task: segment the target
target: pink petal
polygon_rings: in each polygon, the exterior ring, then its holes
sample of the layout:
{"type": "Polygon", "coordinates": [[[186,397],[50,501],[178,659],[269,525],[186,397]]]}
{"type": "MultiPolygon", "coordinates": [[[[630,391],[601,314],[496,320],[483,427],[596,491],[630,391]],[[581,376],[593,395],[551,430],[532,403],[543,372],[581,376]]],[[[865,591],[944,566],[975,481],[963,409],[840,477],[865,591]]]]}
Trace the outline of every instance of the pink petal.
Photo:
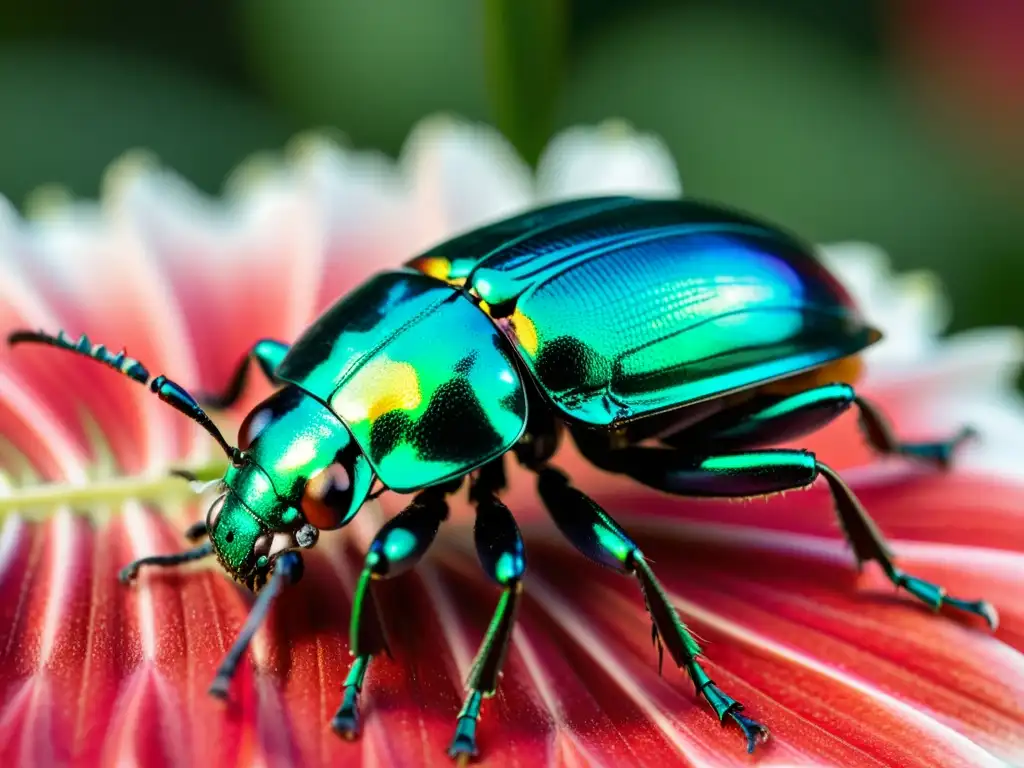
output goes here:
{"type": "MultiPolygon", "coordinates": [[[[305,581],[277,609],[237,679],[226,707],[204,695],[216,666],[244,618],[246,601],[235,586],[208,568],[145,574],[134,589],[117,585],[116,567],[141,552],[170,551],[178,546],[177,527],[148,511],[130,507],[99,529],[65,512],[44,524],[6,523],[0,589],[20,599],[3,602],[6,655],[0,673],[2,754],[13,764],[31,764],[55,754],[87,764],[125,759],[172,765],[231,760],[239,752],[254,759],[322,765],[350,759],[440,765],[462,695],[461,682],[498,596],[472,563],[466,527],[451,526],[435,554],[415,575],[378,585],[394,658],[375,660],[364,696],[365,733],[361,742],[349,745],[328,730],[348,661],[346,631],[350,593],[362,551],[345,533],[329,537],[309,560],[305,581]]],[[[1011,573],[974,565],[971,547],[956,546],[952,563],[937,545],[907,545],[904,565],[960,591],[978,591],[996,600],[1008,621],[995,639],[971,623],[935,617],[855,571],[838,535],[754,529],[741,519],[693,524],[689,505],[673,499],[676,516],[649,505],[655,493],[599,497],[613,512],[629,505],[644,512],[622,515],[697,634],[703,639],[713,677],[774,731],[763,759],[790,764],[984,765],[1020,753],[1024,743],[1020,690],[1024,687],[1024,661],[1004,643],[1019,644],[1022,622],[1011,573]]],[[[480,744],[494,764],[543,760],[553,765],[593,762],[745,764],[736,733],[721,728],[670,663],[660,678],[639,592],[631,581],[586,563],[543,525],[527,525],[531,571],[522,618],[499,696],[486,703],[480,744]]],[[[886,529],[893,509],[920,508],[925,485],[913,479],[871,505],[886,529]]],[[[809,492],[790,504],[803,514],[789,525],[830,514],[825,498],[809,492]]],[[[769,505],[714,505],[742,510],[769,505]]]]}

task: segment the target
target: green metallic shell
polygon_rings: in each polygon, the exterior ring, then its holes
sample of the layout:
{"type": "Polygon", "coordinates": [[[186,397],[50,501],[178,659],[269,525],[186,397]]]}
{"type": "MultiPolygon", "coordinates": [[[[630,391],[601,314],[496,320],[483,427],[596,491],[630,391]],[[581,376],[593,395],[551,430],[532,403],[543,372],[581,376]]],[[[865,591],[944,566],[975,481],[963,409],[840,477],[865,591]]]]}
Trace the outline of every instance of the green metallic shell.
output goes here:
{"type": "Polygon", "coordinates": [[[881,337],[864,323],[846,292],[815,258],[810,248],[778,229],[731,211],[691,201],[642,200],[618,197],[583,200],[551,207],[484,228],[442,244],[410,262],[410,266],[459,284],[485,301],[483,305],[507,333],[544,392],[565,418],[605,428],[796,374],[858,352],[881,337]]]}
{"type": "Polygon", "coordinates": [[[412,270],[379,274],[329,309],[293,346],[275,375],[302,388],[325,404],[346,424],[382,481],[393,490],[407,492],[461,476],[507,451],[521,435],[526,421],[526,396],[510,343],[469,297],[452,287],[412,270]]]}

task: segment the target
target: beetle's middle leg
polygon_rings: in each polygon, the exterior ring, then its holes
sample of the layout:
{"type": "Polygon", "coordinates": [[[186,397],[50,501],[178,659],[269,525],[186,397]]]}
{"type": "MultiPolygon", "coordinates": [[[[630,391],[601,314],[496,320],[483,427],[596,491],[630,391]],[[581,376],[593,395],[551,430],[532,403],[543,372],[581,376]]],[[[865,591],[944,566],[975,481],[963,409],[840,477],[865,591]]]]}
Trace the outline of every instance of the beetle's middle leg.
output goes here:
{"type": "Polygon", "coordinates": [[[984,600],[966,600],[949,596],[942,587],[904,572],[895,565],[892,551],[875,523],[850,489],[833,469],[822,463],[811,452],[795,450],[767,450],[697,457],[674,449],[632,446],[607,453],[598,459],[603,466],[625,474],[653,488],[683,496],[726,497],[752,497],[808,487],[820,476],[827,481],[841,526],[859,564],[869,560],[876,561],[894,585],[905,590],[936,610],[945,605],[983,617],[993,629],[998,621],[995,609],[984,600]]]}
{"type": "Polygon", "coordinates": [[[900,455],[947,469],[957,447],[976,433],[968,426],[946,439],[929,442],[904,442],[898,438],[881,412],[846,383],[833,383],[787,394],[757,393],[747,400],[678,431],[662,436],[661,441],[692,454],[697,446],[702,451],[721,452],[781,443],[802,437],[824,426],[855,405],[859,411],[861,428],[871,447],[882,455],[900,455]]]}
{"type": "Polygon", "coordinates": [[[580,552],[591,560],[637,579],[652,621],[652,635],[659,649],[659,672],[665,647],[676,665],[687,672],[697,691],[710,705],[723,724],[728,719],[740,727],[747,741],[748,752],[753,752],[757,742],[767,739],[768,731],[764,726],[742,714],[742,704],[724,693],[709,676],[700,663],[701,649],[672,604],[641,551],[624,530],[592,499],[569,483],[568,478],[555,468],[537,465],[531,468],[538,474],[538,489],[545,506],[559,529],[580,552]]]}

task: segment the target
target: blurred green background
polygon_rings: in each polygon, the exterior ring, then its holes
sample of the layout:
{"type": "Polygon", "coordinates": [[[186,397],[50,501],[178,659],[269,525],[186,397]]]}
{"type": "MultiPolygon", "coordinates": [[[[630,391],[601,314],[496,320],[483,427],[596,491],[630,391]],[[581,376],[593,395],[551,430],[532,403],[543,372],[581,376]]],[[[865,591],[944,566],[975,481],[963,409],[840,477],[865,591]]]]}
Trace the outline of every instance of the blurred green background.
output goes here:
{"type": "Polygon", "coordinates": [[[133,0],[0,0],[0,192],[20,206],[39,184],[59,183],[79,195],[95,196],[105,167],[127,149],[143,146],[202,188],[215,192],[231,168],[254,151],[279,148],[300,130],[329,126],[342,130],[357,145],[396,153],[414,122],[442,110],[498,125],[530,161],[553,131],[570,124],[619,117],[664,138],[674,154],[688,193],[720,199],[773,218],[820,242],[858,238],[883,245],[900,268],[930,267],[941,274],[956,304],[955,326],[1024,323],[1019,287],[1024,277],[1024,2],[797,0],[285,0],[180,0],[171,4],[133,0]]]}

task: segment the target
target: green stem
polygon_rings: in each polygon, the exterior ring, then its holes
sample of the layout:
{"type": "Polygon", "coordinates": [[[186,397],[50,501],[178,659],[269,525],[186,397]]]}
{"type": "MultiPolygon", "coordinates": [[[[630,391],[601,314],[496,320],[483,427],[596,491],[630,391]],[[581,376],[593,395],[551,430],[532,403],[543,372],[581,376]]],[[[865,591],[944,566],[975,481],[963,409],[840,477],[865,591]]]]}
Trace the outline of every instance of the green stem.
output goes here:
{"type": "Polygon", "coordinates": [[[485,0],[485,58],[495,121],[498,127],[513,144],[526,161],[535,166],[554,128],[556,106],[564,67],[564,52],[568,13],[566,0],[485,0]]]}
{"type": "MultiPolygon", "coordinates": [[[[64,506],[79,507],[118,503],[131,499],[159,501],[184,501],[197,496],[195,491],[185,479],[165,474],[151,476],[135,476],[115,477],[85,484],[45,484],[15,488],[9,495],[0,496],[0,519],[13,512],[17,512],[28,518],[42,518],[56,507],[64,506]]],[[[202,480],[218,477],[224,473],[225,465],[221,462],[189,468],[202,480]]]]}

